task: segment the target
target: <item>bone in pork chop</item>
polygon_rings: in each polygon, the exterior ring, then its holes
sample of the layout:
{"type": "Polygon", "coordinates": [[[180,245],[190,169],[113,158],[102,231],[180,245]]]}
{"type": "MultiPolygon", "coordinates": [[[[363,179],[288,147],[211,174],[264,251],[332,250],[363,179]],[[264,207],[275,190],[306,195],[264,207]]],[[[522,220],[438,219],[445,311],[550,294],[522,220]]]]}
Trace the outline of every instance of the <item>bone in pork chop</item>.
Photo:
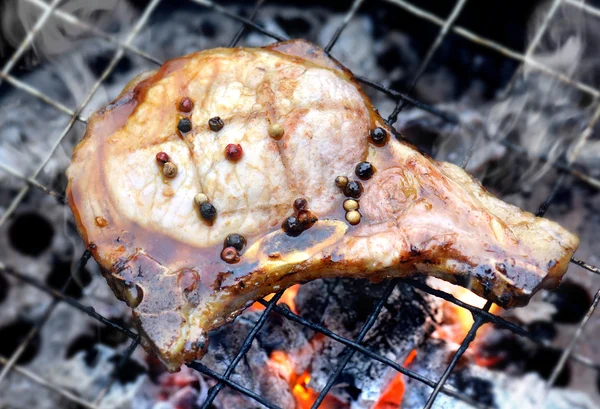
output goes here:
{"type": "Polygon", "coordinates": [[[158,70],[136,78],[113,103],[91,116],[85,137],[76,148],[68,174],[68,198],[80,232],[114,292],[131,307],[146,348],[154,352],[171,371],[183,363],[201,357],[207,348],[207,332],[233,319],[254,300],[297,283],[325,277],[354,277],[375,280],[426,273],[464,286],[504,307],[523,306],[538,289],[555,287],[559,283],[578,244],[578,238],[548,219],[538,218],[490,195],[476,180],[454,165],[433,160],[395,138],[349,72],[314,45],[299,40],[259,48],[213,49],[169,61],[158,70]]]}

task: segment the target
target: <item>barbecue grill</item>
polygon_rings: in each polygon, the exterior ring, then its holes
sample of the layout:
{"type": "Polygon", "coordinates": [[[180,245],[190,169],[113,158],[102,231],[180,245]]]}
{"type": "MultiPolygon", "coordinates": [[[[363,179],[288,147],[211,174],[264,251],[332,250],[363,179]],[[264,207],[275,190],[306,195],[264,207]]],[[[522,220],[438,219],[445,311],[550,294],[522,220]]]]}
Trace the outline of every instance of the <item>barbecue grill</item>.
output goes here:
{"type": "MultiPolygon", "coordinates": [[[[219,373],[200,362],[192,362],[187,366],[216,380],[201,408],[209,408],[222,388],[231,388],[269,408],[279,408],[276,404],[230,379],[236,367],[248,352],[254,339],[266,322],[269,314],[277,314],[343,344],[345,348],[332,375],[312,406],[319,407],[346,365],[355,354],[362,354],[430,387],[431,393],[424,408],[431,408],[439,394],[446,394],[478,408],[488,407],[446,383],[464,353],[475,338],[479,328],[488,322],[535,342],[550,345],[532,334],[525,328],[489,312],[492,302],[487,302],[483,308],[474,307],[443,291],[432,288],[420,281],[409,279],[392,279],[387,285],[382,297],[370,313],[363,328],[355,339],[348,339],[277,304],[283,292],[278,293],[269,300],[261,300],[264,310],[225,372],[219,373]],[[413,286],[419,290],[464,308],[473,315],[474,323],[439,379],[430,379],[383,356],[375,353],[361,343],[372,326],[387,299],[399,282],[413,286]]],[[[21,0],[37,8],[39,14],[36,21],[14,53],[2,68],[0,80],[36,97],[70,118],[67,125],[54,142],[46,157],[31,175],[25,175],[1,162],[0,168],[22,182],[22,187],[0,218],[0,226],[8,221],[18,208],[31,188],[38,189],[66,204],[65,196],[38,181],[38,177],[52,157],[67,134],[77,122],[88,123],[82,113],[94,94],[109,76],[126,53],[132,53],[158,66],[163,62],[133,45],[136,36],[148,21],[161,0],[151,0],[127,36],[120,39],[58,8],[62,1],[21,0]],[[60,19],[65,23],[111,42],[116,46],[116,52],[87,95],[76,109],[72,109],[10,73],[20,59],[30,48],[39,32],[50,19],[60,19]]],[[[34,278],[7,266],[0,259],[0,272],[46,292],[53,299],[40,319],[10,357],[0,356],[0,388],[10,372],[16,372],[86,408],[100,408],[103,399],[125,363],[140,344],[140,336],[134,331],[97,313],[92,305],[86,305],[34,278]],[[114,366],[111,378],[94,401],[86,401],[68,390],[16,363],[59,303],[64,303],[130,338],[131,342],[114,366]]],[[[577,140],[581,142],[589,138],[600,117],[600,90],[546,66],[532,57],[552,19],[559,7],[571,7],[600,19],[600,10],[578,0],[552,0],[541,25],[524,53],[515,51],[456,24],[468,0],[457,0],[447,18],[442,18],[408,1],[400,0],[377,0],[389,3],[440,28],[436,36],[406,90],[394,90],[362,76],[356,77],[361,84],[384,94],[395,102],[395,108],[387,120],[391,126],[395,123],[400,112],[409,105],[425,111],[468,132],[471,125],[462,123],[458,115],[440,109],[413,98],[411,91],[432,60],[445,38],[451,33],[490,49],[502,56],[534,69],[588,95],[595,102],[595,109],[588,124],[577,140]]],[[[247,17],[236,14],[228,8],[210,0],[189,0],[240,23],[239,31],[227,46],[234,48],[247,33],[254,30],[278,41],[287,40],[253,21],[265,1],[258,0],[251,14],[247,17]]],[[[584,329],[600,302],[600,289],[598,289],[588,310],[567,347],[560,351],[561,355],[547,382],[547,390],[553,385],[568,360],[573,360],[600,372],[600,363],[574,352],[584,329]]],[[[542,217],[551,205],[558,191],[570,175],[596,188],[600,188],[600,180],[579,170],[572,166],[579,152],[576,148],[562,161],[551,161],[559,175],[554,184],[550,194],[540,205],[537,215],[542,217]]],[[[354,0],[348,8],[342,21],[327,44],[321,44],[327,53],[332,53],[339,38],[344,35],[344,29],[359,10],[364,0],[354,0]]],[[[600,268],[574,257],[571,262],[594,274],[600,275],[600,268]]],[[[505,139],[502,143],[515,155],[524,155],[526,149],[505,139]]],[[[73,274],[83,269],[92,255],[87,249],[80,258],[73,274]]],[[[470,151],[460,163],[465,168],[470,157],[470,151]]],[[[546,161],[547,157],[539,156],[540,161],[546,161]]]]}

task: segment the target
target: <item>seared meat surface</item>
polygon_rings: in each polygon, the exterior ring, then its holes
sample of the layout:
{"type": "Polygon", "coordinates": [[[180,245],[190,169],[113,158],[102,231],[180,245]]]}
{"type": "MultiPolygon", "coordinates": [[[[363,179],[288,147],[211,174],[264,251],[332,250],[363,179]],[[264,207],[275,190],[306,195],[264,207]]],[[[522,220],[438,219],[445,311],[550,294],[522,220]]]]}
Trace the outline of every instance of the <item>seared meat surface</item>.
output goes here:
{"type": "Polygon", "coordinates": [[[476,180],[454,165],[435,161],[406,144],[395,139],[349,72],[315,46],[301,40],[255,49],[213,49],[167,62],[160,70],[136,77],[116,100],[90,118],[85,139],[76,147],[69,173],[68,199],[81,233],[115,293],[131,306],[146,348],[156,353],[171,371],[183,363],[201,357],[206,349],[208,331],[229,321],[258,298],[297,283],[325,277],[358,277],[376,280],[425,273],[462,285],[504,307],[524,305],[539,288],[553,288],[559,283],[578,244],[578,238],[548,219],[539,218],[491,196],[476,180]]]}

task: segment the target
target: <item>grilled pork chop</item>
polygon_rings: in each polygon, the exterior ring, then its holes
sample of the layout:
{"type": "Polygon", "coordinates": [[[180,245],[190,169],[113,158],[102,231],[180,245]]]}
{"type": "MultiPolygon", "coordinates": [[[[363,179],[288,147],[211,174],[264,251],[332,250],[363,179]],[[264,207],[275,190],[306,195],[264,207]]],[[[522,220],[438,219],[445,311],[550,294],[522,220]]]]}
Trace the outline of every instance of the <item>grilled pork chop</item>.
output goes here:
{"type": "Polygon", "coordinates": [[[201,357],[207,348],[207,332],[231,320],[256,299],[298,283],[325,277],[357,277],[375,280],[422,273],[465,286],[504,307],[523,306],[538,289],[558,286],[579,239],[553,222],[527,213],[490,195],[476,180],[454,165],[433,160],[390,136],[391,132],[347,70],[320,49],[304,41],[292,41],[261,48],[208,50],[169,61],[158,70],[135,78],[115,101],[90,117],[86,135],[76,149],[68,173],[68,198],[81,235],[91,249],[113,291],[131,307],[146,348],[158,355],[169,370],[177,370],[182,363],[201,357]]]}

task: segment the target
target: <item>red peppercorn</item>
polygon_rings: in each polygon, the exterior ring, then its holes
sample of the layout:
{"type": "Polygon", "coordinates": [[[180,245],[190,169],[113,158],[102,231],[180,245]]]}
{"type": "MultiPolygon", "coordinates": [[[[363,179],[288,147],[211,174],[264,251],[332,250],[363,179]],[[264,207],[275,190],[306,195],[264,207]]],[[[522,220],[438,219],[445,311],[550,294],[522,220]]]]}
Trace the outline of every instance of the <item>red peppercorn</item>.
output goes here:
{"type": "Polygon", "coordinates": [[[169,155],[164,152],[160,152],[156,154],[156,160],[161,164],[165,164],[165,163],[170,161],[169,155]]]}
{"type": "Polygon", "coordinates": [[[306,199],[304,198],[299,198],[295,200],[293,205],[294,207],[297,211],[304,210],[305,210],[308,204],[306,199]]]}
{"type": "Polygon", "coordinates": [[[240,144],[228,144],[225,150],[225,154],[226,158],[232,161],[237,161],[242,158],[243,152],[242,148],[240,144]]]}
{"type": "Polygon", "coordinates": [[[222,250],[221,255],[222,260],[230,264],[233,264],[238,262],[240,258],[239,255],[238,250],[233,247],[227,247],[222,250]]]}
{"type": "Polygon", "coordinates": [[[180,102],[179,106],[179,110],[186,113],[191,112],[191,111],[193,107],[193,103],[189,98],[185,97],[180,102]]]}

